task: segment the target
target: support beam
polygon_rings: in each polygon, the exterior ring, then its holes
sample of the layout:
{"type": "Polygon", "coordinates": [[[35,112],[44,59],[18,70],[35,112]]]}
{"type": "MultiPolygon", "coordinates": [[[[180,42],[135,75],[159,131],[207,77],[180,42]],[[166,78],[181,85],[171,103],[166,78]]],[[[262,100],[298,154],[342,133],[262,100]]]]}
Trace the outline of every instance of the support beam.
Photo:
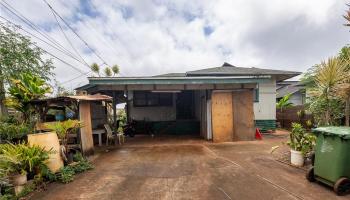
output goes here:
{"type": "Polygon", "coordinates": [[[112,103],[113,111],[113,124],[116,128],[117,124],[117,115],[116,110],[117,100],[117,96],[115,91],[113,91],[113,99],[112,103]]]}
{"type": "Polygon", "coordinates": [[[83,126],[80,130],[81,138],[82,151],[84,155],[90,155],[94,154],[94,148],[92,132],[91,112],[91,109],[90,102],[86,101],[81,101],[79,105],[79,117],[83,124],[83,126]]]}

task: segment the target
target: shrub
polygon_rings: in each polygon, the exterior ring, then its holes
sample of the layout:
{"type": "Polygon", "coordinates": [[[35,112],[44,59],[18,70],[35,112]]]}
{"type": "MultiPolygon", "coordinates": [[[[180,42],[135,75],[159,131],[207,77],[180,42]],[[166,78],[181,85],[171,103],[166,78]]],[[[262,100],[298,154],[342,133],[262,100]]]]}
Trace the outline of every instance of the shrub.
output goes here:
{"type": "Polygon", "coordinates": [[[288,145],[294,150],[297,151],[301,151],[303,154],[304,155],[311,151],[313,148],[315,144],[316,137],[313,135],[305,132],[307,131],[302,127],[302,125],[298,123],[292,123],[292,130],[290,134],[290,139],[287,144],[288,145]]]}
{"type": "Polygon", "coordinates": [[[58,176],[58,180],[63,183],[68,183],[74,180],[75,171],[74,170],[71,166],[64,166],[66,167],[62,167],[59,172],[58,176]]]}
{"type": "Polygon", "coordinates": [[[46,151],[45,149],[38,146],[30,146],[26,143],[14,144],[9,143],[7,144],[0,144],[0,169],[4,171],[7,174],[14,173],[18,173],[25,174],[29,172],[33,172],[35,168],[36,169],[40,169],[43,165],[44,166],[46,161],[49,157],[49,153],[53,151],[46,151]]]}
{"type": "Polygon", "coordinates": [[[93,165],[86,159],[83,157],[81,153],[76,153],[75,155],[74,153],[73,160],[76,162],[72,164],[61,168],[57,176],[59,181],[63,183],[67,183],[73,181],[74,179],[74,175],[88,170],[91,169],[93,169],[93,165]]]}
{"type": "Polygon", "coordinates": [[[20,124],[4,122],[0,122],[0,141],[15,142],[25,139],[26,135],[29,134],[30,130],[31,130],[29,125],[25,124],[20,124]]]}

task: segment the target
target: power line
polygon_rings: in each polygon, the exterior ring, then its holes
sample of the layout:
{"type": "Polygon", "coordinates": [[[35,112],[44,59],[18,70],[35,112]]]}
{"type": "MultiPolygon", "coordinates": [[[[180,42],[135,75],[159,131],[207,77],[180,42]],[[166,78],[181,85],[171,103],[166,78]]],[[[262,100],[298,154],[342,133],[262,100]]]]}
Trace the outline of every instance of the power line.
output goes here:
{"type": "Polygon", "coordinates": [[[32,33],[25,29],[19,25],[14,23],[15,22],[12,22],[6,18],[2,16],[0,16],[0,18],[1,18],[7,22],[11,24],[12,24],[26,33],[39,40],[50,46],[55,49],[61,52],[75,60],[85,65],[85,63],[81,62],[81,61],[70,54],[69,54],[64,51],[63,51],[50,43],[48,43],[48,42],[44,40],[32,33]]]}
{"type": "Polygon", "coordinates": [[[62,82],[59,84],[63,85],[70,82],[82,77],[85,76],[91,72],[93,71],[90,71],[84,74],[82,74],[78,76],[68,80],[62,82]]]}
{"type": "Polygon", "coordinates": [[[37,26],[27,18],[23,15],[17,10],[14,8],[4,0],[2,1],[7,5],[4,5],[1,1],[0,3],[3,7],[18,18],[22,21],[27,25],[33,29],[49,41],[55,45],[63,51],[64,51],[68,54],[70,54],[73,58],[74,56],[70,51],[66,49],[54,39],[48,35],[41,31],[40,32],[40,28],[37,26]]]}
{"type": "Polygon", "coordinates": [[[73,49],[75,52],[88,67],[90,70],[90,66],[89,65],[79,53],[77,50],[68,38],[59,22],[56,15],[55,14],[51,9],[51,11],[59,27],[65,38],[70,45],[73,49]]]}
{"type": "MultiPolygon", "coordinates": [[[[22,30],[33,37],[39,40],[52,47],[68,56],[77,61],[85,65],[86,64],[89,68],[90,70],[90,66],[86,63],[87,62],[83,63],[73,55],[70,51],[66,49],[61,45],[54,39],[48,35],[40,31],[38,27],[27,18],[23,15],[17,10],[10,5],[4,0],[2,1],[7,5],[4,5],[0,0],[0,3],[3,7],[22,21],[41,35],[46,39],[52,43],[50,43],[44,40],[32,33],[26,30],[19,25],[18,25],[2,16],[0,16],[0,18],[1,18],[9,23],[13,24],[13,25],[22,30]]],[[[64,84],[72,81],[83,76],[85,76],[91,72],[91,70],[87,72],[83,72],[83,71],[62,59],[46,50],[33,43],[33,45],[41,49],[46,53],[79,72],[81,75],[72,79],[65,81],[60,84],[64,84]]]]}
{"type": "Polygon", "coordinates": [[[106,61],[91,47],[89,45],[73,28],[59,15],[55,9],[53,9],[53,7],[45,0],[43,0],[54,13],[64,22],[69,29],[71,29],[71,30],[85,45],[86,46],[102,61],[103,61],[104,64],[108,65],[106,61]]]}

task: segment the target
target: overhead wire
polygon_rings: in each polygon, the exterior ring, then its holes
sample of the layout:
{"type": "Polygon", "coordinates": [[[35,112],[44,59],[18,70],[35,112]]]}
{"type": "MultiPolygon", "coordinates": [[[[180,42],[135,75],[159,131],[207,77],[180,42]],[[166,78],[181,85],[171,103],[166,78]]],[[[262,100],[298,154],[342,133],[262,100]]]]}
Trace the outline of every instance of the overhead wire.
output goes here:
{"type": "Polygon", "coordinates": [[[28,26],[37,32],[54,45],[61,50],[66,52],[66,54],[70,54],[72,56],[70,57],[75,57],[75,55],[64,47],[58,42],[53,38],[44,32],[41,31],[39,27],[32,22],[17,10],[9,4],[4,0],[2,0],[3,2],[0,1],[0,5],[1,5],[8,11],[12,14],[14,15],[28,26]],[[5,3],[6,5],[2,4],[5,3]]]}
{"type": "Polygon", "coordinates": [[[64,54],[77,61],[80,62],[80,63],[85,65],[85,63],[84,63],[75,57],[70,54],[68,54],[64,51],[63,51],[50,43],[37,36],[24,28],[17,24],[16,24],[10,20],[2,16],[0,16],[0,18],[1,18],[7,22],[15,26],[31,36],[32,37],[33,37],[48,45],[64,54]]]}
{"type": "Polygon", "coordinates": [[[101,61],[108,66],[111,66],[109,65],[108,65],[106,61],[97,53],[97,50],[93,49],[77,32],[70,26],[66,20],[61,17],[57,11],[45,0],[43,0],[52,11],[59,17],[72,32],[83,42],[86,47],[88,47],[88,49],[94,53],[101,61]]]}
{"type": "Polygon", "coordinates": [[[53,11],[52,13],[57,23],[57,25],[58,25],[66,40],[70,45],[75,52],[86,65],[90,70],[90,66],[89,65],[80,54],[69,39],[65,33],[57,18],[56,14],[53,11]]]}

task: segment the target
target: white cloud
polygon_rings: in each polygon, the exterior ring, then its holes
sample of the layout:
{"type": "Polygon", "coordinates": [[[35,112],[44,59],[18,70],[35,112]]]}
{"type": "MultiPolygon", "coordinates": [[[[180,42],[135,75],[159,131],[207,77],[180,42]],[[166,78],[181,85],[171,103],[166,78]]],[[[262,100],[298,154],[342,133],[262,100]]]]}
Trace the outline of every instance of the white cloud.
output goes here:
{"type": "MultiPolygon", "coordinates": [[[[122,75],[150,75],[171,72],[180,72],[220,65],[226,61],[238,66],[251,66],[303,71],[313,64],[336,53],[340,47],[348,43],[349,32],[342,26],[344,22],[341,16],[346,8],[345,1],[323,0],[301,0],[287,1],[273,0],[269,1],[253,0],[220,0],[216,1],[202,0],[189,1],[185,0],[172,1],[160,0],[125,0],[119,1],[105,0],[77,1],[58,1],[50,0],[49,2],[93,48],[98,50],[99,54],[111,65],[118,64],[121,68],[122,75]],[[209,27],[211,34],[205,36],[204,27],[209,27]],[[86,9],[96,14],[95,7],[98,14],[90,16],[86,14],[86,9]],[[82,6],[82,1],[93,6],[82,6]]],[[[46,28],[48,34],[52,36],[67,48],[72,49],[61,33],[51,13],[42,0],[24,1],[7,1],[35,23],[46,28]]],[[[85,45],[70,32],[66,31],[73,43],[88,63],[96,62],[101,63],[97,57],[86,49],[85,45]]],[[[80,73],[55,60],[57,79],[62,82],[68,80],[80,73]]],[[[87,67],[69,58],[56,50],[39,43],[44,47],[83,70],[88,71],[87,67]]],[[[74,81],[67,83],[66,86],[73,87],[87,82],[86,78],[82,77],[74,81]]],[[[1,8],[3,14],[20,23],[14,16],[9,15],[1,8]]]]}

